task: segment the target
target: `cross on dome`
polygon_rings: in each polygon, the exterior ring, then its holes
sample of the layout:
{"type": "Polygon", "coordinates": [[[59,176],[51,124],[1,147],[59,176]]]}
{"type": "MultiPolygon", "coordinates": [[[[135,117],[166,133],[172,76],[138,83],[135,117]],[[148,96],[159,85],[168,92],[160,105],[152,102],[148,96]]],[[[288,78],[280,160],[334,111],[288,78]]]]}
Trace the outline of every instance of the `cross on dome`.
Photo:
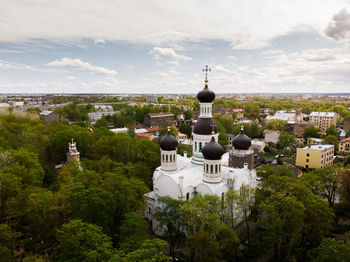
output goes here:
{"type": "Polygon", "coordinates": [[[208,72],[211,72],[211,68],[210,67],[209,69],[207,64],[205,67],[206,68],[201,70],[204,72],[205,72],[205,83],[209,82],[208,81],[208,72]]]}

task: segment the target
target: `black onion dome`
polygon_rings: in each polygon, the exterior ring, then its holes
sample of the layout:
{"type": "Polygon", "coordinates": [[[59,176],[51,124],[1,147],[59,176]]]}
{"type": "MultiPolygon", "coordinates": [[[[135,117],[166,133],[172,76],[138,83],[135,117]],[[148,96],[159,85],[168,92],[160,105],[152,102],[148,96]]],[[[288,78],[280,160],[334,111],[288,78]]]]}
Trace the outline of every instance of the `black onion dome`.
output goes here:
{"type": "Polygon", "coordinates": [[[211,103],[215,98],[215,93],[209,89],[207,84],[206,84],[203,90],[202,90],[197,94],[197,98],[200,102],[205,103],[211,103]]]}
{"type": "Polygon", "coordinates": [[[217,126],[212,118],[199,118],[196,123],[194,127],[194,131],[192,131],[196,134],[203,135],[210,135],[212,132],[213,130],[216,134],[218,131],[217,126]]]}
{"type": "Polygon", "coordinates": [[[233,138],[232,143],[235,149],[242,150],[248,150],[250,148],[251,144],[251,139],[247,136],[244,133],[243,129],[242,128],[240,134],[233,138]]]}
{"type": "Polygon", "coordinates": [[[215,141],[214,137],[212,137],[211,141],[206,145],[202,148],[202,153],[205,159],[210,160],[220,160],[222,156],[225,152],[224,148],[221,145],[215,141]]]}
{"type": "Polygon", "coordinates": [[[177,144],[178,146],[178,142],[170,133],[170,131],[168,131],[168,134],[162,137],[160,141],[160,145],[161,149],[167,151],[171,151],[176,150],[177,144]]]}

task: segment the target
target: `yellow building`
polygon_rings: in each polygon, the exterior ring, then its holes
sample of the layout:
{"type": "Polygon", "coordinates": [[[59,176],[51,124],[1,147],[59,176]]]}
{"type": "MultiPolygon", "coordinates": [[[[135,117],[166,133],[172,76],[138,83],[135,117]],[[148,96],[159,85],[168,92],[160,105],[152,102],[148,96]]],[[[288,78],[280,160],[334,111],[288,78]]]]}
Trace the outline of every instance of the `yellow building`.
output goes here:
{"type": "Polygon", "coordinates": [[[334,149],[334,145],[312,145],[302,148],[297,148],[296,161],[296,166],[302,167],[305,168],[322,168],[333,164],[334,149]]]}
{"type": "Polygon", "coordinates": [[[340,141],[339,144],[338,148],[339,153],[348,154],[350,153],[350,137],[349,137],[347,138],[346,138],[340,141]]]}
{"type": "Polygon", "coordinates": [[[309,122],[313,124],[315,127],[319,128],[322,133],[325,133],[327,129],[333,125],[334,126],[336,126],[338,114],[334,112],[311,112],[311,113],[309,116],[309,122]]]}

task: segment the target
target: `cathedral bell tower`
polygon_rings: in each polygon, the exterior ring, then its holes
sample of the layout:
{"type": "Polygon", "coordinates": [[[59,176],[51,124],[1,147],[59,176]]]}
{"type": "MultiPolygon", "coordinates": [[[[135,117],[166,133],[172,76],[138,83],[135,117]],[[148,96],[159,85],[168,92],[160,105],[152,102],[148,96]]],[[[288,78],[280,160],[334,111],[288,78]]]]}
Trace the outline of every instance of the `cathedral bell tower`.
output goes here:
{"type": "Polygon", "coordinates": [[[170,134],[170,127],[168,127],[168,131],[167,135],[163,136],[160,141],[161,161],[161,169],[165,171],[175,171],[177,168],[177,148],[178,142],[175,137],[170,134]]]}
{"type": "Polygon", "coordinates": [[[211,141],[211,137],[214,136],[215,139],[218,140],[218,131],[215,123],[212,117],[212,103],[215,99],[215,93],[208,88],[208,73],[210,70],[206,64],[206,68],[202,70],[205,72],[205,85],[204,89],[197,94],[197,98],[200,102],[200,115],[194,127],[193,134],[193,152],[192,163],[200,165],[204,164],[203,163],[203,156],[202,151],[203,147],[211,141]],[[211,135],[212,131],[214,131],[214,135],[211,135]]]}

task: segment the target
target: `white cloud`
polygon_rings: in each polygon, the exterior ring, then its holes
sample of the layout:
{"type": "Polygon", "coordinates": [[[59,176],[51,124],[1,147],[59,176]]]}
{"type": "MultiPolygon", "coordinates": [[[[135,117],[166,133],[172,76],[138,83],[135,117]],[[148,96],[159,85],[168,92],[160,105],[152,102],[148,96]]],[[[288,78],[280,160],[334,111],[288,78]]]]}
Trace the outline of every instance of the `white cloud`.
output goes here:
{"type": "Polygon", "coordinates": [[[227,56],[228,60],[229,59],[234,61],[239,59],[235,56],[227,56]]]}
{"type": "Polygon", "coordinates": [[[116,71],[107,69],[103,67],[96,66],[92,66],[92,65],[77,58],[74,59],[70,58],[63,58],[60,60],[56,60],[46,64],[47,66],[56,67],[70,67],[75,68],[80,71],[85,71],[97,74],[102,74],[108,76],[114,76],[118,73],[116,71]]]}
{"type": "Polygon", "coordinates": [[[193,58],[178,54],[171,48],[165,48],[155,47],[148,53],[153,56],[157,59],[168,59],[174,61],[188,61],[193,60],[191,59],[193,58]]]}
{"type": "Polygon", "coordinates": [[[325,33],[327,36],[336,40],[341,40],[345,39],[350,36],[350,13],[344,8],[332,17],[332,21],[330,22],[325,30],[325,33]]]}
{"type": "Polygon", "coordinates": [[[73,76],[67,76],[67,80],[74,80],[76,78],[73,76]]]}
{"type": "Polygon", "coordinates": [[[105,45],[107,43],[102,39],[96,39],[94,42],[94,44],[101,44],[105,45]]]}
{"type": "Polygon", "coordinates": [[[349,5],[347,0],[332,0],[327,1],[307,0],[282,1],[278,0],[257,0],[235,1],[230,0],[214,1],[187,0],[169,1],[150,0],[146,1],[130,0],[125,2],[105,0],[94,1],[90,0],[70,0],[50,1],[44,4],[39,4],[38,0],[29,0],[23,1],[14,0],[10,1],[2,1],[0,13],[0,29],[1,41],[25,41],[35,39],[43,39],[51,41],[77,41],[81,39],[87,39],[109,41],[125,41],[133,43],[146,43],[156,45],[169,46],[188,41],[198,42],[208,40],[223,40],[231,43],[232,47],[242,49],[267,47],[273,38],[287,34],[292,31],[310,29],[320,32],[324,29],[332,16],[341,9],[349,5]]]}

